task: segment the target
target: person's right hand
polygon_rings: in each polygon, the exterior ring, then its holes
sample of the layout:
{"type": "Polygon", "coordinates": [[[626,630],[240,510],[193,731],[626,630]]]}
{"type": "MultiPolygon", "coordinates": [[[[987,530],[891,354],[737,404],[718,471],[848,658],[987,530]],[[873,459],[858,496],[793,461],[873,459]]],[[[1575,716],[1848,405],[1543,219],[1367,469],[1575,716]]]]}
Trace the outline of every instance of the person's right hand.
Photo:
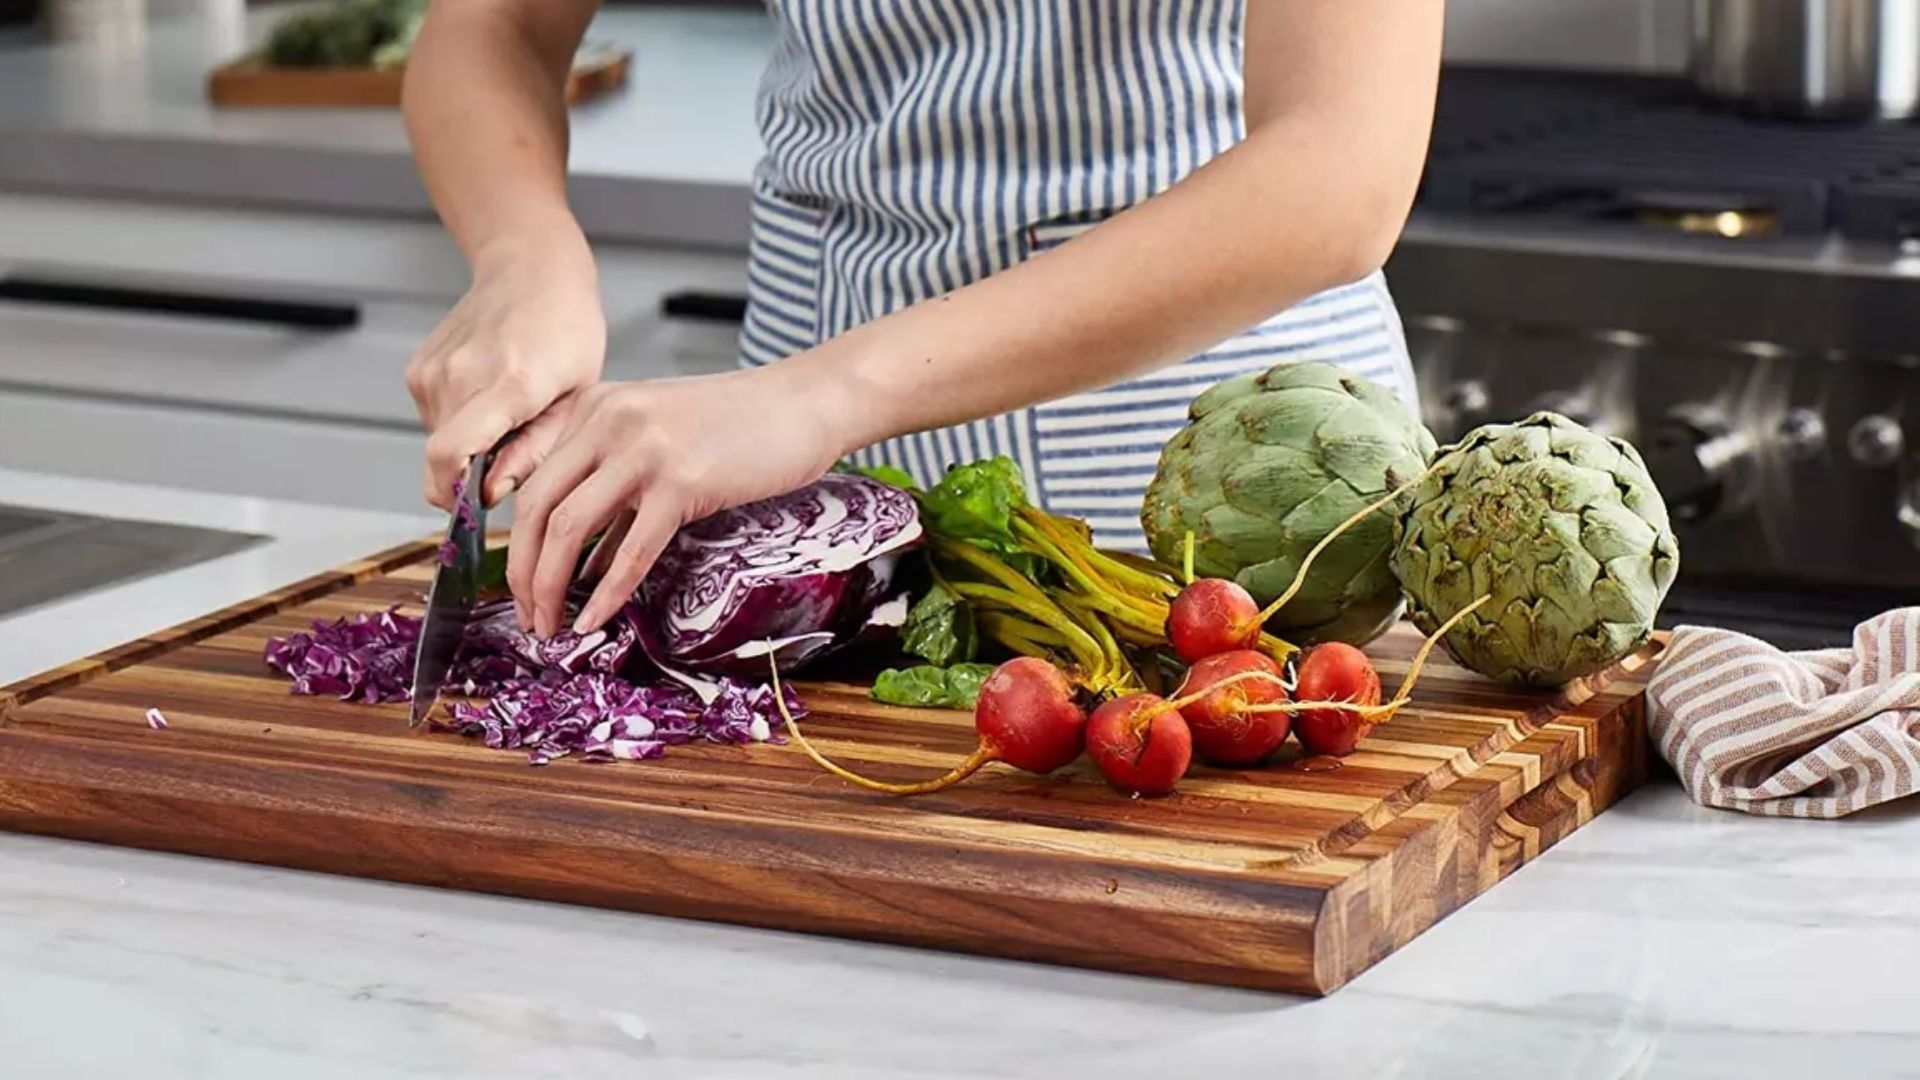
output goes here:
{"type": "MultiPolygon", "coordinates": [[[[599,381],[605,359],[606,325],[591,255],[581,243],[576,250],[561,247],[503,257],[476,271],[472,286],[410,359],[405,380],[428,433],[424,493],[430,504],[451,509],[453,485],[473,455],[483,452],[515,428],[523,426],[513,458],[523,473],[540,463],[560,433],[559,419],[546,416],[554,402],[599,381]]],[[[498,470],[487,479],[484,497],[489,505],[499,502],[527,477],[498,470]]]]}

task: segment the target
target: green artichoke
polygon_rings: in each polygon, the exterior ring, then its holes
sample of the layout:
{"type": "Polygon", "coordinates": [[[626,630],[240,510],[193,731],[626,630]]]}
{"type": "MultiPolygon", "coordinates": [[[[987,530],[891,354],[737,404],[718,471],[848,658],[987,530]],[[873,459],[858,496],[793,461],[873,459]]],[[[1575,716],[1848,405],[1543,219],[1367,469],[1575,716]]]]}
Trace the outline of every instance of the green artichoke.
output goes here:
{"type": "Polygon", "coordinates": [[[1397,521],[1392,567],[1409,596],[1414,621],[1428,633],[1485,594],[1492,599],[1446,635],[1445,647],[1460,663],[1490,678],[1517,685],[1555,686],[1605,668],[1646,642],[1656,614],[1678,570],[1679,552],[1664,503],[1635,448],[1622,440],[1603,437],[1557,414],[1539,413],[1518,423],[1483,425],[1444,451],[1397,521]]]}
{"type": "MultiPolygon", "coordinates": [[[[1190,408],[1191,423],[1166,445],[1144,501],[1142,520],[1153,554],[1168,565],[1180,565],[1188,531],[1196,537],[1195,570],[1199,575],[1232,578],[1267,605],[1290,585],[1309,549],[1353,514],[1421,473],[1436,447],[1432,437],[1387,389],[1326,364],[1301,362],[1226,381],[1201,394],[1190,408]]],[[[1336,539],[1316,560],[1304,588],[1269,624],[1276,633],[1300,642],[1339,640],[1360,646],[1384,631],[1402,611],[1401,593],[1388,565],[1393,536],[1391,508],[1369,517],[1336,539]]]]}

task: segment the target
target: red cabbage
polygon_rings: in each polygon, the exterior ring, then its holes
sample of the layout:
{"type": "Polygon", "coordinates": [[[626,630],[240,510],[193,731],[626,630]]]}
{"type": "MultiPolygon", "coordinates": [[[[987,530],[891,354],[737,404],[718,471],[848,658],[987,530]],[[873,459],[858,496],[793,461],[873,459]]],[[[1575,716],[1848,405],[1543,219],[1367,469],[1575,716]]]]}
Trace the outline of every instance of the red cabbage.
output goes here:
{"type": "MultiPolygon", "coordinates": [[[[478,527],[477,516],[471,506],[462,500],[468,478],[463,474],[455,477],[452,487],[452,497],[455,513],[462,526],[470,530],[478,527]]],[[[438,563],[443,566],[453,566],[457,559],[458,547],[450,536],[440,544],[437,553],[438,563]]]]}
{"type": "MultiPolygon", "coordinates": [[[[779,717],[772,689],[760,683],[770,651],[784,672],[878,629],[900,626],[908,609],[904,597],[890,597],[896,562],[923,534],[913,498],[897,488],[854,474],[832,474],[796,493],[723,512],[680,530],[633,600],[601,630],[582,636],[567,630],[545,641],[517,628],[510,600],[477,608],[466,629],[448,689],[483,701],[456,701],[439,727],[481,739],[491,747],[527,749],[535,765],[574,753],[592,761],[656,758],[669,745],[697,740],[734,744],[769,740],[779,717]]],[[[422,620],[391,610],[325,622],[267,645],[265,661],[289,677],[295,694],[323,694],[368,704],[409,700],[412,659],[422,620]]],[[[584,597],[581,589],[569,601],[573,611],[584,597]]]]}
{"type": "MultiPolygon", "coordinates": [[[[527,748],[531,764],[541,765],[577,752],[588,762],[649,759],[661,756],[667,746],[702,740],[726,745],[772,741],[772,719],[778,715],[771,687],[725,680],[720,695],[709,705],[685,687],[666,683],[644,686],[601,673],[567,675],[551,671],[533,679],[518,680],[483,703],[460,701],[451,705],[451,722],[434,721],[435,726],[480,739],[493,748],[527,748]]],[[[802,716],[801,704],[785,686],[788,708],[802,716]]]]}
{"type": "Polygon", "coordinates": [[[716,514],[679,530],[642,585],[639,598],[645,615],[642,646],[663,669],[676,674],[703,695],[711,691],[688,672],[753,677],[767,670],[767,654],[772,650],[784,672],[860,635],[889,595],[897,560],[923,536],[915,501],[904,491],[857,474],[833,473],[798,491],[716,514]]]}
{"type": "MultiPolygon", "coordinates": [[[[669,683],[642,685],[621,677],[636,640],[636,612],[632,605],[601,631],[581,636],[567,631],[543,641],[515,627],[510,601],[501,601],[476,609],[450,677],[449,690],[489,700],[451,702],[452,722],[434,720],[434,726],[479,738],[494,748],[526,748],[534,765],[579,752],[588,761],[633,760],[660,756],[666,746],[700,739],[721,743],[768,742],[778,713],[770,687],[721,678],[709,704],[686,687],[669,683]]],[[[392,610],[314,623],[312,631],[270,641],[264,655],[269,665],[291,677],[293,694],[327,695],[367,703],[408,701],[411,663],[423,621],[392,610]]],[[[800,710],[799,701],[788,693],[789,709],[800,710]]]]}
{"type": "Polygon", "coordinates": [[[368,704],[408,700],[414,647],[423,620],[398,613],[398,608],[379,613],[363,613],[331,622],[316,620],[310,633],[298,633],[268,642],[264,655],[267,664],[291,678],[294,695],[327,695],[368,704]]]}

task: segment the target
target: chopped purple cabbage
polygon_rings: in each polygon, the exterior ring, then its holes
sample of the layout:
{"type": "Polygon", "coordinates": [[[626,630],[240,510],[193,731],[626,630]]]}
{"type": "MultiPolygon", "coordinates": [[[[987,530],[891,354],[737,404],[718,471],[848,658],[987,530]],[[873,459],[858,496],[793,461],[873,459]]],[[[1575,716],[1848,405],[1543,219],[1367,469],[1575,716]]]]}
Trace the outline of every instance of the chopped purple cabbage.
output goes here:
{"type": "MultiPolygon", "coordinates": [[[[668,746],[701,740],[724,745],[773,741],[772,717],[778,716],[771,687],[726,680],[722,694],[708,705],[686,688],[665,682],[639,686],[616,676],[599,673],[568,675],[551,671],[532,679],[520,680],[483,702],[453,702],[450,722],[435,721],[435,726],[477,738],[496,749],[525,748],[532,764],[540,765],[576,753],[589,762],[650,759],[662,756],[668,746]]],[[[805,713],[790,688],[783,687],[789,708],[797,717],[805,713]]]]}
{"type": "MultiPolygon", "coordinates": [[[[587,761],[638,760],[660,756],[666,746],[697,740],[733,744],[770,741],[777,712],[771,687],[721,678],[710,704],[685,687],[664,681],[644,685],[621,677],[636,640],[636,609],[631,605],[602,630],[583,636],[566,631],[544,641],[515,627],[510,601],[476,608],[449,680],[449,689],[488,701],[451,703],[452,722],[434,721],[436,727],[479,738],[494,748],[525,748],[536,765],[578,752],[587,761]]],[[[293,694],[327,695],[367,704],[410,700],[411,663],[423,621],[392,610],[315,623],[312,630],[269,642],[266,663],[291,678],[293,694]]],[[[799,701],[788,691],[788,706],[801,716],[799,701]]]]}
{"type": "MultiPolygon", "coordinates": [[[[466,475],[456,476],[452,486],[452,496],[454,507],[454,512],[462,526],[470,530],[478,527],[477,516],[470,505],[463,500],[466,487],[466,475]]],[[[458,547],[450,537],[441,543],[437,551],[438,562],[442,566],[453,566],[457,559],[458,547]]]]}

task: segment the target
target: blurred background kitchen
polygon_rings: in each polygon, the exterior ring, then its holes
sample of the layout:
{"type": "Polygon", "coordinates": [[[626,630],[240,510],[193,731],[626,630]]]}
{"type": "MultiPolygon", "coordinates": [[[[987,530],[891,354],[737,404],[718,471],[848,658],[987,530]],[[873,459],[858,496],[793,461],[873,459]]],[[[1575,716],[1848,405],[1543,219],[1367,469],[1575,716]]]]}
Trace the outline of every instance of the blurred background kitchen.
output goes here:
{"type": "MultiPolygon", "coordinates": [[[[1438,121],[1420,205],[1390,266],[1434,431],[1443,441],[1482,421],[1550,407],[1640,445],[1679,519],[1686,567],[1666,619],[1735,625],[1789,646],[1842,641],[1859,617],[1912,600],[1920,584],[1920,96],[1920,0],[1452,0],[1438,121]]],[[[465,267],[434,221],[391,106],[276,106],[254,70],[219,85],[210,74],[250,52],[302,6],[219,0],[0,0],[0,467],[378,510],[419,511],[420,434],[400,378],[408,355],[466,285],[465,267]]],[[[609,3],[591,35],[595,63],[632,56],[618,76],[584,88],[573,125],[574,205],[599,251],[611,336],[608,377],[628,379],[731,367],[743,293],[749,175],[758,152],[751,98],[773,35],[754,3],[609,3]]]]}

